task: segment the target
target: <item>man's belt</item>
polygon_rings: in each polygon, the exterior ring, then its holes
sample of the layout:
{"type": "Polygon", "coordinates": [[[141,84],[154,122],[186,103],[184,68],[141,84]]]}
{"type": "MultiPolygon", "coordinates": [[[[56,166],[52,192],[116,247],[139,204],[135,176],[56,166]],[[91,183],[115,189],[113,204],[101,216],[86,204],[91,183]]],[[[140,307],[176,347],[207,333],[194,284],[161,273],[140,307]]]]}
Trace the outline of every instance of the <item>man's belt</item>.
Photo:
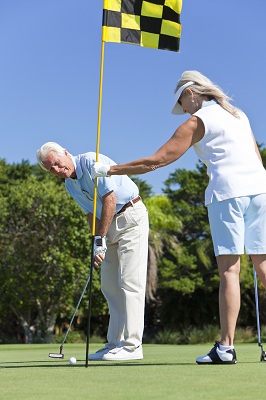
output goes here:
{"type": "Polygon", "coordinates": [[[134,204],[141,200],[141,198],[142,197],[138,196],[137,197],[125,204],[120,210],[120,211],[117,212],[117,215],[125,211],[128,207],[132,207],[133,205],[134,204]]]}

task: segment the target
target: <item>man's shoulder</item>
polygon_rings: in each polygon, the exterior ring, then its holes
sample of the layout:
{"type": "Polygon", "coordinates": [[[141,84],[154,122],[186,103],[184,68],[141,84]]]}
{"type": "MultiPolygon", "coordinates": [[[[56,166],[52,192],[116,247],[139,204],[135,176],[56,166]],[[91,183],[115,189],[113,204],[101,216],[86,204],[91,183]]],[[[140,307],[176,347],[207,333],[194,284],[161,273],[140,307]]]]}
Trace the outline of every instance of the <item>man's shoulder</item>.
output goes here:
{"type": "Polygon", "coordinates": [[[76,157],[80,160],[83,159],[91,160],[89,161],[94,161],[96,157],[96,153],[94,152],[87,152],[85,153],[80,154],[76,157]]]}
{"type": "MultiPolygon", "coordinates": [[[[95,162],[96,160],[96,153],[94,152],[88,152],[77,155],[79,156],[76,157],[81,160],[81,159],[85,159],[91,162],[95,162]]],[[[110,164],[116,164],[111,158],[103,154],[99,153],[98,156],[100,162],[104,162],[110,164]]]]}

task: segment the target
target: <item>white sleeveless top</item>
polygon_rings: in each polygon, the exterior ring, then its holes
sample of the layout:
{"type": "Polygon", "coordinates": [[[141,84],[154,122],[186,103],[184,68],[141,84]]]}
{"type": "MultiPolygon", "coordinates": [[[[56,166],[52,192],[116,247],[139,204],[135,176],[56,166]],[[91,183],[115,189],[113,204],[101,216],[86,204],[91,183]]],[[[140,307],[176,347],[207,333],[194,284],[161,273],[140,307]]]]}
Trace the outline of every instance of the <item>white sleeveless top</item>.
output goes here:
{"type": "Polygon", "coordinates": [[[204,102],[202,108],[193,114],[202,120],[205,128],[205,135],[200,141],[193,146],[199,158],[207,167],[207,173],[209,177],[209,183],[205,192],[205,205],[211,204],[214,195],[219,202],[230,198],[266,193],[266,171],[263,166],[256,153],[250,125],[247,117],[241,110],[239,113],[239,119],[230,114],[214,101],[204,102]]]}

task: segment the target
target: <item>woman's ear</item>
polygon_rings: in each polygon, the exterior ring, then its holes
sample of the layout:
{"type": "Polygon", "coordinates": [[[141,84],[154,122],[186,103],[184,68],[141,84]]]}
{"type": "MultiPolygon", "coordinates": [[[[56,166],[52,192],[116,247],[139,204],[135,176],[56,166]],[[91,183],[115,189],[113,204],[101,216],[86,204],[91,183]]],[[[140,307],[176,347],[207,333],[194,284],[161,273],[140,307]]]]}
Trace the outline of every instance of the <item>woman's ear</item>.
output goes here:
{"type": "Polygon", "coordinates": [[[194,95],[193,91],[189,88],[187,88],[187,92],[186,90],[187,94],[188,94],[192,97],[194,97],[194,95]]]}
{"type": "Polygon", "coordinates": [[[193,91],[189,88],[187,89],[187,93],[191,98],[191,100],[194,104],[195,99],[195,95],[193,91]]]}

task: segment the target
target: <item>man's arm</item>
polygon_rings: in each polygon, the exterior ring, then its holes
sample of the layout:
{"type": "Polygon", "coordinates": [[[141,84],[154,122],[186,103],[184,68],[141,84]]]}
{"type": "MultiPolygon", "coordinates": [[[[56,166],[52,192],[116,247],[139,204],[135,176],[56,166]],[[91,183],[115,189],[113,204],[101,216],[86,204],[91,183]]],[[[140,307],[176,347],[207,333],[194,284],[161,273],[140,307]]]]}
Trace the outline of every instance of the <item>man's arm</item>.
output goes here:
{"type": "MultiPolygon", "coordinates": [[[[103,197],[103,204],[102,209],[101,216],[100,220],[96,219],[96,230],[94,247],[94,251],[95,255],[94,260],[95,265],[98,266],[102,262],[105,257],[106,245],[105,241],[105,237],[111,224],[113,218],[115,213],[116,207],[116,197],[114,192],[110,192],[103,197]],[[98,244],[98,239],[102,239],[102,243],[98,244]]],[[[92,224],[93,216],[90,212],[87,216],[91,230],[92,228],[92,224]]]]}
{"type": "Polygon", "coordinates": [[[98,223],[96,234],[102,237],[106,236],[110,226],[115,213],[116,207],[116,196],[114,192],[112,192],[114,191],[110,192],[104,196],[103,197],[103,203],[100,221],[98,223]]]}
{"type": "MultiPolygon", "coordinates": [[[[101,216],[101,218],[99,221],[96,217],[96,224],[95,235],[103,237],[107,234],[109,228],[115,213],[116,205],[116,197],[114,193],[115,192],[110,192],[104,196],[103,199],[103,204],[101,216]]],[[[92,231],[93,215],[92,213],[88,213],[87,217],[91,231],[92,231]]]]}

